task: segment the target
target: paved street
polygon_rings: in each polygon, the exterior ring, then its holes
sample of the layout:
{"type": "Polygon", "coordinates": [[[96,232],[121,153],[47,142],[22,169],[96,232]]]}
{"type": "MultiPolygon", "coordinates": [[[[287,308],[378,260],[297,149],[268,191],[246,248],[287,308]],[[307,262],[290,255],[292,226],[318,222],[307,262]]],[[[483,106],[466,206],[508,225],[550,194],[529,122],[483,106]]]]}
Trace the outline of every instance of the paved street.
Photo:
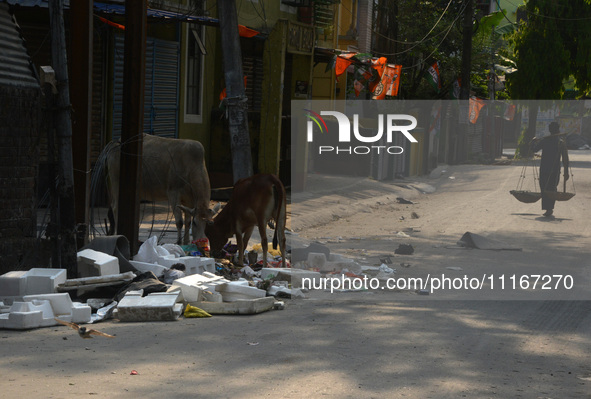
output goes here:
{"type": "Polygon", "coordinates": [[[0,366],[3,371],[0,389],[14,397],[151,397],[184,398],[188,397],[385,398],[591,398],[591,267],[589,202],[591,195],[591,151],[570,151],[577,196],[569,201],[557,203],[553,220],[542,217],[540,203],[523,204],[508,193],[516,187],[522,165],[461,165],[442,168],[439,177],[380,182],[364,179],[333,179],[336,185],[321,184],[292,204],[293,246],[318,241],[366,266],[379,266],[380,260],[389,257],[397,278],[487,276],[483,289],[447,289],[420,295],[409,289],[376,289],[342,292],[311,291],[304,300],[286,300],[286,308],[254,316],[221,316],[162,323],[123,323],[108,320],[96,327],[117,337],[112,339],[81,340],[66,328],[56,327],[21,332],[0,330],[0,366]],[[572,276],[573,289],[555,289],[556,277],[548,290],[506,286],[504,292],[497,289],[503,275],[506,283],[536,274],[572,276]],[[468,231],[522,250],[486,250],[461,248],[456,242],[468,231]],[[414,246],[413,255],[398,255],[393,252],[403,242],[414,246]],[[404,197],[415,204],[398,204],[396,197],[404,197]]]}

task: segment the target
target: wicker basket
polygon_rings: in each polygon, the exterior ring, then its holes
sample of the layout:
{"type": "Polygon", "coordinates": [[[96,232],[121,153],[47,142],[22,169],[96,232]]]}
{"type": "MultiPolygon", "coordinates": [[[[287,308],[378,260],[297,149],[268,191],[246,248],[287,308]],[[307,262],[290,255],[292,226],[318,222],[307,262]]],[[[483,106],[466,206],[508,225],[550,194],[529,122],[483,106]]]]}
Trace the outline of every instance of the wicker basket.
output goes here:
{"type": "Polygon", "coordinates": [[[548,192],[544,192],[544,196],[545,196],[550,199],[552,199],[558,201],[566,201],[574,197],[575,193],[563,192],[557,192],[552,191],[548,192]]]}
{"type": "Polygon", "coordinates": [[[541,197],[541,193],[539,192],[524,191],[516,190],[511,190],[510,192],[515,198],[521,202],[526,203],[534,203],[538,201],[541,197]]]}

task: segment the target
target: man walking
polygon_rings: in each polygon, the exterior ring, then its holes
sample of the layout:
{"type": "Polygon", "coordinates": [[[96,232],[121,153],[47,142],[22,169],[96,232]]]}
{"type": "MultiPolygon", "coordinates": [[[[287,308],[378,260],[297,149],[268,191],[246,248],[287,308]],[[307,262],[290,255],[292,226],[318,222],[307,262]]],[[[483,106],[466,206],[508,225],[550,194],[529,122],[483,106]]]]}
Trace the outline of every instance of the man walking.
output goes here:
{"type": "Polygon", "coordinates": [[[561,160],[564,167],[564,183],[569,179],[569,161],[568,152],[564,138],[559,132],[561,128],[557,122],[551,122],[549,126],[550,135],[542,138],[534,137],[531,144],[534,153],[542,149],[539,179],[540,187],[542,195],[542,210],[545,210],[544,216],[548,217],[552,216],[555,203],[555,199],[547,197],[546,192],[556,192],[560,178],[561,160]]]}

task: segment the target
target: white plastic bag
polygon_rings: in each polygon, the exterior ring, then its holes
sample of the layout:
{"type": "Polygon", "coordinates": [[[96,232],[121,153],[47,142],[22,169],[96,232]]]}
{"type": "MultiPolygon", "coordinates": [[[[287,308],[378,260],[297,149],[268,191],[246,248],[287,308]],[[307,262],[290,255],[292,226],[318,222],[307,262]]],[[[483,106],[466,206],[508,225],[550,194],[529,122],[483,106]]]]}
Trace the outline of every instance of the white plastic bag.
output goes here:
{"type": "Polygon", "coordinates": [[[148,263],[156,263],[160,255],[161,256],[171,255],[166,249],[161,246],[157,245],[157,236],[152,236],[141,245],[138,251],[138,254],[134,256],[133,260],[136,261],[148,263]]]}

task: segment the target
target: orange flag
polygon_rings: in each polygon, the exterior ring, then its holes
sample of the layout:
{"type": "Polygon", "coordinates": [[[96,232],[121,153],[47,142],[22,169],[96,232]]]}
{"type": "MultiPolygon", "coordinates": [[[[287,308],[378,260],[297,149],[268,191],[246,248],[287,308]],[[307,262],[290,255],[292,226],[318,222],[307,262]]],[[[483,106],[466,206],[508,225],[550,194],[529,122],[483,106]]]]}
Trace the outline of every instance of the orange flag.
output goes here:
{"type": "Polygon", "coordinates": [[[399,81],[400,79],[401,65],[395,65],[389,64],[384,66],[380,81],[374,87],[372,99],[380,100],[385,98],[387,96],[396,96],[398,93],[399,81]]]}
{"type": "Polygon", "coordinates": [[[243,25],[238,25],[239,31],[239,36],[242,37],[250,38],[258,35],[259,33],[258,31],[251,29],[243,25]]]}
{"type": "Polygon", "coordinates": [[[469,121],[473,124],[475,124],[479,116],[480,110],[487,104],[482,100],[478,99],[475,97],[471,97],[469,100],[469,121]]]}
{"type": "Polygon", "coordinates": [[[400,82],[401,77],[402,65],[389,65],[387,71],[389,77],[389,81],[386,92],[386,96],[397,96],[398,94],[400,82]]]}
{"type": "Polygon", "coordinates": [[[356,53],[349,53],[347,54],[339,54],[336,59],[336,63],[335,68],[336,77],[338,77],[344,73],[348,67],[352,64],[352,60],[349,59],[356,55],[356,53]]]}

